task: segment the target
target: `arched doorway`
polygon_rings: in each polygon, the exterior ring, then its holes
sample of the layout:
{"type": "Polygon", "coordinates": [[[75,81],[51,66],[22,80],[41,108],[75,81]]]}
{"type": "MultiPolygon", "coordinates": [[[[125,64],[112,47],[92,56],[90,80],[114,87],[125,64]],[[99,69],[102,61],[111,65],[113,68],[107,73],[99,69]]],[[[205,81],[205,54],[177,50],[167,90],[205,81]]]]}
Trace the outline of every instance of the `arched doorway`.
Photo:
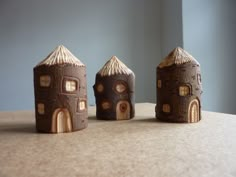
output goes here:
{"type": "Polygon", "coordinates": [[[130,118],[130,105],[128,101],[119,101],[116,106],[116,116],[117,120],[131,119],[130,118]]]}
{"type": "Polygon", "coordinates": [[[188,122],[192,123],[194,122],[198,122],[200,119],[200,110],[199,101],[196,99],[195,99],[191,101],[189,105],[188,112],[188,120],[189,118],[188,122]]]}
{"type": "Polygon", "coordinates": [[[52,132],[56,133],[71,132],[72,130],[72,126],[70,114],[68,110],[64,108],[59,108],[55,110],[53,114],[52,123],[52,132]]]}

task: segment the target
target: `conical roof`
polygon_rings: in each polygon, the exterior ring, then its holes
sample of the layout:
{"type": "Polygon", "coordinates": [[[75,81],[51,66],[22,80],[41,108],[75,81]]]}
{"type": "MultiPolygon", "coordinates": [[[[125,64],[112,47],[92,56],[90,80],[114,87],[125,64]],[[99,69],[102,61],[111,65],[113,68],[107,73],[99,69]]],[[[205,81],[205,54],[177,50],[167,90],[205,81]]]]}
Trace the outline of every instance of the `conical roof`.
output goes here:
{"type": "Polygon", "coordinates": [[[190,62],[194,61],[195,62],[198,64],[199,64],[193,56],[188,53],[188,52],[183,49],[179,47],[175,48],[158,66],[160,68],[168,67],[174,65],[174,64],[179,65],[190,62]]]}
{"type": "Polygon", "coordinates": [[[44,60],[40,62],[37,66],[45,65],[52,66],[50,65],[63,64],[71,64],[77,66],[85,66],[82,62],[71,53],[67,48],[62,45],[60,45],[54,49],[44,60]]]}
{"type": "Polygon", "coordinates": [[[99,74],[102,76],[107,76],[119,74],[124,74],[128,75],[133,74],[132,70],[131,70],[122,62],[115,56],[112,56],[110,60],[107,61],[103,67],[102,67],[98,73],[99,74]]]}

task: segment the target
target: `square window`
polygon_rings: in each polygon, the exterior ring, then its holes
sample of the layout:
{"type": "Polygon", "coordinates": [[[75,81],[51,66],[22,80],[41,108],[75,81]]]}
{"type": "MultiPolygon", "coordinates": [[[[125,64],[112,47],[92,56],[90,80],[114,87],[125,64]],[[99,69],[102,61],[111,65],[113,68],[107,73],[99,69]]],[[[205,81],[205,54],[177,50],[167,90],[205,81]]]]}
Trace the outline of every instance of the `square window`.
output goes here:
{"type": "Polygon", "coordinates": [[[189,86],[180,86],[179,89],[179,95],[181,96],[185,96],[189,95],[190,91],[190,90],[189,86]]]}
{"type": "Polygon", "coordinates": [[[44,76],[40,76],[40,86],[43,87],[49,87],[51,82],[51,77],[48,75],[42,75],[44,76]]]}
{"type": "Polygon", "coordinates": [[[38,103],[37,108],[39,114],[43,115],[45,112],[45,108],[43,103],[38,103]]]}
{"type": "Polygon", "coordinates": [[[86,101],[84,100],[80,101],[79,102],[79,110],[82,111],[86,109],[86,101]]]}
{"type": "Polygon", "coordinates": [[[169,113],[170,113],[170,105],[168,104],[163,104],[162,110],[164,111],[162,112],[169,113]]]}
{"type": "Polygon", "coordinates": [[[158,88],[161,88],[162,87],[162,83],[161,80],[158,80],[157,84],[158,88]]]}
{"type": "Polygon", "coordinates": [[[65,90],[68,92],[72,92],[76,91],[77,88],[76,81],[70,80],[66,80],[65,85],[65,90]]]}

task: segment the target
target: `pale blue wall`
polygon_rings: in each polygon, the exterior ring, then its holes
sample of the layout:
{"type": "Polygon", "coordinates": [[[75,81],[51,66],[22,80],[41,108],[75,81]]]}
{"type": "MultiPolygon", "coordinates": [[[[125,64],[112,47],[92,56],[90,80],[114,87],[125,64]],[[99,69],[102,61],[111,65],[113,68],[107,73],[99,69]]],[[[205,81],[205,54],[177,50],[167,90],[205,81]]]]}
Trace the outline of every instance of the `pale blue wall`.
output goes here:
{"type": "Polygon", "coordinates": [[[161,11],[160,9],[161,15],[161,26],[160,24],[161,30],[161,57],[163,58],[167,56],[173,49],[179,46],[179,47],[183,47],[183,34],[182,25],[183,27],[182,20],[182,0],[161,0],[161,11]]]}
{"type": "Polygon", "coordinates": [[[63,44],[87,65],[89,103],[94,105],[93,87],[95,74],[111,55],[116,55],[126,63],[136,74],[136,102],[155,102],[155,66],[176,46],[182,46],[201,63],[203,83],[203,109],[213,111],[232,113],[236,113],[234,102],[236,98],[234,92],[236,69],[235,71],[236,62],[234,52],[236,44],[236,17],[235,13],[236,5],[236,0],[118,0],[49,0],[20,0],[0,0],[0,110],[33,109],[33,79],[32,70],[35,65],[45,57],[59,44],[63,44]]]}
{"type": "Polygon", "coordinates": [[[57,45],[62,44],[66,46],[71,52],[87,65],[88,81],[88,89],[89,103],[94,105],[94,99],[92,87],[95,79],[95,74],[112,55],[116,55],[126,63],[136,74],[136,102],[155,101],[155,68],[161,55],[160,50],[160,0],[57,0],[0,0],[0,110],[8,110],[33,109],[34,105],[33,88],[33,67],[50,53],[57,45]]]}
{"type": "Polygon", "coordinates": [[[183,0],[183,30],[184,48],[194,56],[201,64],[203,85],[204,92],[203,95],[203,109],[212,111],[232,113],[236,115],[236,108],[235,104],[236,96],[235,92],[236,80],[236,60],[235,56],[236,46],[236,0],[183,0]]]}

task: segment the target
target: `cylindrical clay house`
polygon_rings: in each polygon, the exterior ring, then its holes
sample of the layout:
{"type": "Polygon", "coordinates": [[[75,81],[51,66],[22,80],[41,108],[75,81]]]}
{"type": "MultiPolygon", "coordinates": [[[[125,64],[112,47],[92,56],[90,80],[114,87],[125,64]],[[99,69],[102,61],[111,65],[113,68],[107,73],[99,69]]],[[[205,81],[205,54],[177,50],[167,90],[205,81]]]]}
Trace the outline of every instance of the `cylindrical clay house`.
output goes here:
{"type": "Polygon", "coordinates": [[[202,86],[201,79],[200,64],[188,53],[182,49],[183,48],[178,47],[171,52],[157,67],[157,92],[156,115],[157,118],[163,121],[174,122],[184,122],[188,123],[197,122],[201,119],[201,102],[202,86]]]}
{"type": "Polygon", "coordinates": [[[114,55],[103,67],[100,71],[96,74],[95,85],[93,86],[96,100],[96,115],[98,119],[113,120],[121,120],[130,119],[134,117],[135,111],[134,103],[135,103],[134,97],[135,77],[134,73],[123,63],[114,55]]]}
{"type": "Polygon", "coordinates": [[[65,132],[70,132],[79,130],[87,127],[87,92],[86,73],[86,69],[85,65],[74,56],[68,49],[63,46],[59,46],[51,53],[41,62],[34,68],[34,80],[35,102],[36,128],[40,132],[56,133],[65,132]]]}

